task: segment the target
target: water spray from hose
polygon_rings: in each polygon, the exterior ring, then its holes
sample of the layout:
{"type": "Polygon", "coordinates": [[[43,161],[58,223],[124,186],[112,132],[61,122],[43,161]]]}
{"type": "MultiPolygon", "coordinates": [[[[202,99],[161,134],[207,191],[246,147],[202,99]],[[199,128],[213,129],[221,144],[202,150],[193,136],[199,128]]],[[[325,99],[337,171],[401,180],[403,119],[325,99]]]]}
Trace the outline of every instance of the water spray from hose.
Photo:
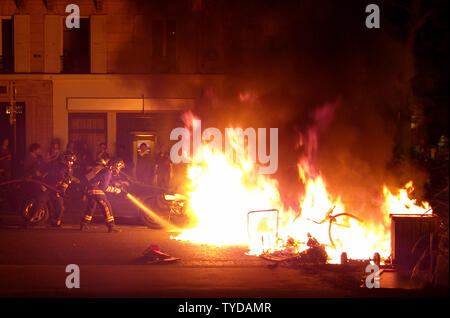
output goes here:
{"type": "Polygon", "coordinates": [[[126,193],[127,198],[129,199],[136,205],[140,208],[156,222],[165,228],[175,231],[179,231],[181,230],[169,222],[162,218],[137,199],[137,198],[129,193],[126,193]]]}

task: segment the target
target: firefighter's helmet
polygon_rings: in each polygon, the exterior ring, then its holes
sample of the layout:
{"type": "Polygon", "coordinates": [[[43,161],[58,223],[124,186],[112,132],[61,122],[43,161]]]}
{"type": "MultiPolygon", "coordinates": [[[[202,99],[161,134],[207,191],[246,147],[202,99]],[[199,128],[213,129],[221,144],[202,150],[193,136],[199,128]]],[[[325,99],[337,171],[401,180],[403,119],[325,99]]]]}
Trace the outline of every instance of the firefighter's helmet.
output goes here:
{"type": "Polygon", "coordinates": [[[113,159],[115,160],[110,160],[107,165],[114,173],[119,174],[122,168],[123,169],[125,166],[125,164],[123,160],[119,159],[113,159]]]}
{"type": "Polygon", "coordinates": [[[67,152],[63,154],[61,158],[61,162],[65,165],[69,167],[73,166],[74,162],[77,160],[76,155],[70,152],[67,152]]]}

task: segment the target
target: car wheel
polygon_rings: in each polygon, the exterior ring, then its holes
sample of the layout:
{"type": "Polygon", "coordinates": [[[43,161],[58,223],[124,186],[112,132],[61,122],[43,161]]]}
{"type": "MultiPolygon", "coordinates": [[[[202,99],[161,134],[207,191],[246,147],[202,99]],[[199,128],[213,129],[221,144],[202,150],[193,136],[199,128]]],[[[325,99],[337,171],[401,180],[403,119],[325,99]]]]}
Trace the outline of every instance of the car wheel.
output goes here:
{"type": "Polygon", "coordinates": [[[31,225],[35,225],[44,223],[48,220],[49,216],[49,209],[47,205],[46,204],[40,207],[37,206],[37,202],[33,200],[26,203],[23,209],[23,215],[28,221],[31,225]],[[37,211],[35,210],[38,209],[37,211]]]}

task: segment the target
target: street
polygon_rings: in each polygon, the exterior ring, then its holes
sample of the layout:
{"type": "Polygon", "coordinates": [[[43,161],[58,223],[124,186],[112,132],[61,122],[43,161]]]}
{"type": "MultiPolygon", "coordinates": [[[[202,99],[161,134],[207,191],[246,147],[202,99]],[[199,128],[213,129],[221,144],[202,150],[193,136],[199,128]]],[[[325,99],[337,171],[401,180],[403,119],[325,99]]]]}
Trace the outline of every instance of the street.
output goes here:
{"type": "Polygon", "coordinates": [[[0,297],[295,297],[337,297],[422,296],[423,292],[411,288],[403,289],[382,288],[377,291],[359,287],[364,273],[360,271],[341,271],[338,264],[314,268],[290,268],[281,265],[277,266],[270,262],[259,257],[245,255],[246,248],[237,246],[221,247],[193,244],[170,239],[171,234],[163,230],[152,230],[125,220],[119,223],[122,233],[107,233],[100,217],[87,232],[80,232],[74,215],[70,215],[64,229],[56,229],[44,225],[26,229],[13,222],[7,223],[13,216],[3,217],[0,232],[0,297]],[[151,244],[156,244],[165,252],[181,259],[177,262],[163,265],[147,265],[141,258],[144,251],[151,244]],[[80,269],[80,288],[67,289],[65,283],[68,274],[65,267],[69,264],[77,264],[80,269]]]}

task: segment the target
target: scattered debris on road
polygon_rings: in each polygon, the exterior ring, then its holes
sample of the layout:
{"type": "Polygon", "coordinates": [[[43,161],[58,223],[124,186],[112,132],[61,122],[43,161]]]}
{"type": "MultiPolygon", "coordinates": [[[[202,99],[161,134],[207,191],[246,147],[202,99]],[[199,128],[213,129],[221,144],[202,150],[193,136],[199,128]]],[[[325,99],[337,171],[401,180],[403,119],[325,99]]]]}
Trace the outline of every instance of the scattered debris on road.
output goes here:
{"type": "Polygon", "coordinates": [[[177,258],[170,255],[160,250],[158,246],[153,244],[152,244],[144,251],[143,256],[145,260],[146,264],[152,264],[150,265],[159,264],[164,264],[173,263],[181,259],[177,258]]]}
{"type": "Polygon", "coordinates": [[[289,263],[293,265],[302,265],[311,264],[315,265],[320,264],[327,264],[328,256],[325,250],[325,246],[321,244],[313,237],[308,233],[308,240],[306,244],[309,247],[305,250],[299,252],[299,243],[295,240],[291,238],[287,240],[286,244],[286,248],[281,250],[270,253],[265,253],[261,255],[261,257],[270,261],[278,262],[285,262],[289,263]]]}

